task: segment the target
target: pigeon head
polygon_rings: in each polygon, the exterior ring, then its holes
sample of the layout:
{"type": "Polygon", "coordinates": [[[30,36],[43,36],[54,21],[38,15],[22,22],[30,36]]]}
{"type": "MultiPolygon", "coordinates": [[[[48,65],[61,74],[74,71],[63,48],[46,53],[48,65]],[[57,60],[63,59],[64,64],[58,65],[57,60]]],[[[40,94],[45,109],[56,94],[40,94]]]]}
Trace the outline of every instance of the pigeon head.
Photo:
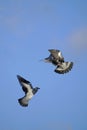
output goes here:
{"type": "Polygon", "coordinates": [[[37,91],[39,91],[37,90],[41,88],[38,87],[33,88],[37,91]]]}
{"type": "Polygon", "coordinates": [[[37,89],[41,89],[39,87],[35,87],[33,90],[33,94],[37,94],[35,93],[39,90],[37,89]]]}

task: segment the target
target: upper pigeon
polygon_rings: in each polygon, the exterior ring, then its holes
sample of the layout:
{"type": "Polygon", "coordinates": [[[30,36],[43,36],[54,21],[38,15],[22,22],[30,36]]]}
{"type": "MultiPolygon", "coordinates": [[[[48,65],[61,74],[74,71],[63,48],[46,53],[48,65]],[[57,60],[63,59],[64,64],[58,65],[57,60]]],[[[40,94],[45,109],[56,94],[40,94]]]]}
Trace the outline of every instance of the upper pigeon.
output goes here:
{"type": "Polygon", "coordinates": [[[19,99],[18,98],[18,102],[19,102],[21,106],[26,107],[28,106],[28,103],[31,98],[35,95],[38,90],[39,89],[41,89],[37,87],[33,88],[32,84],[30,82],[19,75],[17,75],[18,80],[21,86],[22,86],[22,90],[25,92],[25,96],[19,99]]]}
{"type": "Polygon", "coordinates": [[[46,61],[44,62],[49,62],[56,66],[57,66],[55,70],[53,70],[57,73],[62,74],[69,72],[72,68],[73,66],[73,62],[65,62],[64,60],[64,56],[63,58],[62,54],[60,50],[52,49],[47,50],[51,53],[50,54],[49,57],[48,57],[44,59],[46,61]]]}

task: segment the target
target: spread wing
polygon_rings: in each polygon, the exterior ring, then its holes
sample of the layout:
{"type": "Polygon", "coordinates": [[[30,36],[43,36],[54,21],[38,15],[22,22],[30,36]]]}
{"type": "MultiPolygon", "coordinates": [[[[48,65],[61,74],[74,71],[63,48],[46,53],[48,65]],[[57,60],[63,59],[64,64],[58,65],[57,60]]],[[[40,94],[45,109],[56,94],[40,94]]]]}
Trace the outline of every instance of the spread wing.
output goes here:
{"type": "Polygon", "coordinates": [[[26,95],[31,89],[32,91],[33,87],[31,83],[22,77],[18,75],[17,76],[18,80],[20,84],[22,87],[22,89],[25,93],[26,95]]]}
{"type": "Polygon", "coordinates": [[[55,59],[59,61],[64,62],[64,56],[63,58],[62,54],[60,50],[50,49],[48,50],[55,59]]]}
{"type": "Polygon", "coordinates": [[[53,59],[54,59],[51,53],[49,56],[50,57],[45,58],[44,61],[46,62],[50,62],[51,64],[53,59]]]}

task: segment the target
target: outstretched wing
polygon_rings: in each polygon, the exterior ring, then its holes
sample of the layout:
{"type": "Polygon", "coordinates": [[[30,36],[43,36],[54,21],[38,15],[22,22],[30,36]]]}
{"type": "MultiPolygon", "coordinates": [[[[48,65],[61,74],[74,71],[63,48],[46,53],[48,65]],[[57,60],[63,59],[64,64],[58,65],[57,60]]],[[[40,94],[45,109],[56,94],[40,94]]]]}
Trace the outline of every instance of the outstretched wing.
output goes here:
{"type": "Polygon", "coordinates": [[[23,91],[25,92],[25,94],[29,92],[29,90],[33,89],[33,87],[31,83],[19,75],[17,75],[18,80],[19,82],[22,87],[23,91]]]}
{"type": "Polygon", "coordinates": [[[62,74],[69,72],[72,68],[73,66],[73,62],[64,62],[60,64],[59,64],[54,71],[57,73],[62,74]]]}
{"type": "Polygon", "coordinates": [[[44,61],[46,62],[50,62],[51,64],[53,59],[54,59],[51,53],[49,56],[50,57],[45,58],[44,61]]]}
{"type": "Polygon", "coordinates": [[[62,54],[60,50],[50,49],[48,50],[55,59],[59,61],[64,62],[64,56],[63,58],[62,54]]]}

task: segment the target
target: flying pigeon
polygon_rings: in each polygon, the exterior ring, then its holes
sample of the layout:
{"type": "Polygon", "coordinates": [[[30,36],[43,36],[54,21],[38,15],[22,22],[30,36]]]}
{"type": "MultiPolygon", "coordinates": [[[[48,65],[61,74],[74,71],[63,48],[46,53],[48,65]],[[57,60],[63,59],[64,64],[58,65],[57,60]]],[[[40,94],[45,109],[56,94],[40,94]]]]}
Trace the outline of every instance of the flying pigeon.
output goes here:
{"type": "Polygon", "coordinates": [[[37,87],[33,88],[32,84],[28,81],[22,77],[18,75],[17,76],[18,80],[21,86],[22,86],[22,90],[25,92],[25,96],[19,99],[18,100],[19,104],[24,107],[27,107],[28,105],[29,100],[35,95],[38,90],[39,89],[41,89],[37,87]]]}
{"type": "Polygon", "coordinates": [[[50,56],[44,59],[46,63],[47,62],[51,63],[56,66],[57,66],[55,70],[53,70],[57,73],[62,74],[69,72],[72,68],[73,66],[73,62],[65,62],[64,60],[64,56],[63,58],[62,54],[60,50],[51,49],[47,50],[52,54],[48,55],[50,56]]]}

